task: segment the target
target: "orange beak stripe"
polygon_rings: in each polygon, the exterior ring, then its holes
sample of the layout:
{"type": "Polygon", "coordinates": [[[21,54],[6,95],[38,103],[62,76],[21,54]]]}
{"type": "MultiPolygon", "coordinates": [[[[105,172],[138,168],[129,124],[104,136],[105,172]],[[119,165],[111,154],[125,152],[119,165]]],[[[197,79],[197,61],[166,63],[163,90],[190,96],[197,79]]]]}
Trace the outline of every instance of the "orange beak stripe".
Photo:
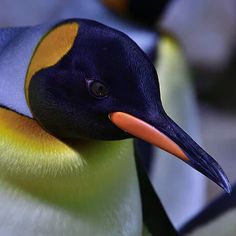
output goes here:
{"type": "Polygon", "coordinates": [[[164,150],[170,153],[183,160],[184,161],[189,161],[189,159],[178,145],[168,137],[157,129],[144,121],[133,116],[129,114],[121,112],[114,112],[109,114],[109,117],[112,122],[118,127],[124,131],[151,144],[164,150]]]}

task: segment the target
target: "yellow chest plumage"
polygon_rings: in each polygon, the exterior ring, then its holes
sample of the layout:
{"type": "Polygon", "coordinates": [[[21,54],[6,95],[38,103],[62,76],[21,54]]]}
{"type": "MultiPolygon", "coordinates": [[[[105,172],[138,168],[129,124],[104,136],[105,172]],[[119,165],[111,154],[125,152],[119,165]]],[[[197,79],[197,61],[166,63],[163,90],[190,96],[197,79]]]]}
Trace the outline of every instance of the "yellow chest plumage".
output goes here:
{"type": "MultiPolygon", "coordinates": [[[[15,190],[27,195],[41,203],[47,203],[50,210],[53,206],[68,212],[63,216],[74,214],[78,217],[88,217],[86,225],[91,224],[91,230],[96,228],[104,233],[109,231],[109,227],[119,230],[128,230],[132,236],[141,231],[142,224],[139,191],[134,161],[131,141],[79,141],[59,140],[42,129],[35,120],[20,115],[12,111],[0,107],[0,128],[1,132],[0,141],[0,164],[1,180],[15,190]]],[[[79,231],[85,230],[82,222],[79,231]]]]}

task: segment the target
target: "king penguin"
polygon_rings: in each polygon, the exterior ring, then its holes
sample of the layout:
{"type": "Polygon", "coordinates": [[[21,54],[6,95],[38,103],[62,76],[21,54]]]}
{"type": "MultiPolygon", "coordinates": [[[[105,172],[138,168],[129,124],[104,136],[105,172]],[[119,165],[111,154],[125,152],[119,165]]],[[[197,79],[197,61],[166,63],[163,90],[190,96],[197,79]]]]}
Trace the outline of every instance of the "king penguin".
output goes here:
{"type": "Polygon", "coordinates": [[[146,141],[174,155],[212,180],[229,193],[231,188],[228,179],[217,162],[187,135],[165,112],[161,104],[157,72],[144,52],[125,34],[97,22],[81,19],[71,19],[37,26],[1,29],[0,34],[0,163],[1,220],[0,229],[4,235],[79,235],[83,236],[98,235],[130,236],[153,235],[177,235],[137,158],[135,160],[132,139],[135,137],[146,141]]]}

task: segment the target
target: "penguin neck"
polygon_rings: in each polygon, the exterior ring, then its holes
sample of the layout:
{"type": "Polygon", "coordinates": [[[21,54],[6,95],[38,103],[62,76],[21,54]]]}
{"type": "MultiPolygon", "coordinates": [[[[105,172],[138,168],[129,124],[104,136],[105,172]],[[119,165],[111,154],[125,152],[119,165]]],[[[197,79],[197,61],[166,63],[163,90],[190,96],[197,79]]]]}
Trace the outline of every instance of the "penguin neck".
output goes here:
{"type": "MultiPolygon", "coordinates": [[[[48,208],[56,208],[64,212],[64,216],[69,215],[73,215],[78,219],[82,235],[92,235],[97,232],[89,231],[88,234],[83,234],[85,229],[90,225],[93,230],[103,228],[104,232],[109,232],[122,230],[129,231],[131,235],[139,235],[142,226],[141,221],[141,208],[138,183],[133,155],[132,144],[131,140],[115,141],[63,141],[59,140],[47,133],[33,120],[19,115],[11,111],[0,108],[0,123],[3,134],[0,138],[1,149],[0,156],[1,163],[0,168],[2,179],[19,191],[42,203],[47,204],[48,208]],[[87,222],[84,224],[80,222],[87,222]]],[[[101,233],[101,235],[110,235],[106,234],[101,233]]]]}
{"type": "Polygon", "coordinates": [[[3,37],[0,37],[0,73],[1,77],[0,82],[0,104],[10,108],[28,116],[31,117],[31,113],[26,102],[24,90],[25,80],[29,64],[34,51],[41,39],[56,23],[52,22],[53,23],[44,24],[32,27],[18,27],[12,28],[0,29],[0,35],[3,37]]]}

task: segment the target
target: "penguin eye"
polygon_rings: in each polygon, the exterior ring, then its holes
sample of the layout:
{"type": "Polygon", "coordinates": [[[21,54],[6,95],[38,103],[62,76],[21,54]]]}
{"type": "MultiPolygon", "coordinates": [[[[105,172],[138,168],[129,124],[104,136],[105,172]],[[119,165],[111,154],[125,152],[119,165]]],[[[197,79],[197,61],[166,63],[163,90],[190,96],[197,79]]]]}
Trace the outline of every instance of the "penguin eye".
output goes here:
{"type": "Polygon", "coordinates": [[[98,81],[93,81],[95,80],[91,81],[90,81],[89,85],[89,89],[92,95],[98,98],[102,98],[108,95],[109,93],[109,89],[102,83],[98,81]]]}

